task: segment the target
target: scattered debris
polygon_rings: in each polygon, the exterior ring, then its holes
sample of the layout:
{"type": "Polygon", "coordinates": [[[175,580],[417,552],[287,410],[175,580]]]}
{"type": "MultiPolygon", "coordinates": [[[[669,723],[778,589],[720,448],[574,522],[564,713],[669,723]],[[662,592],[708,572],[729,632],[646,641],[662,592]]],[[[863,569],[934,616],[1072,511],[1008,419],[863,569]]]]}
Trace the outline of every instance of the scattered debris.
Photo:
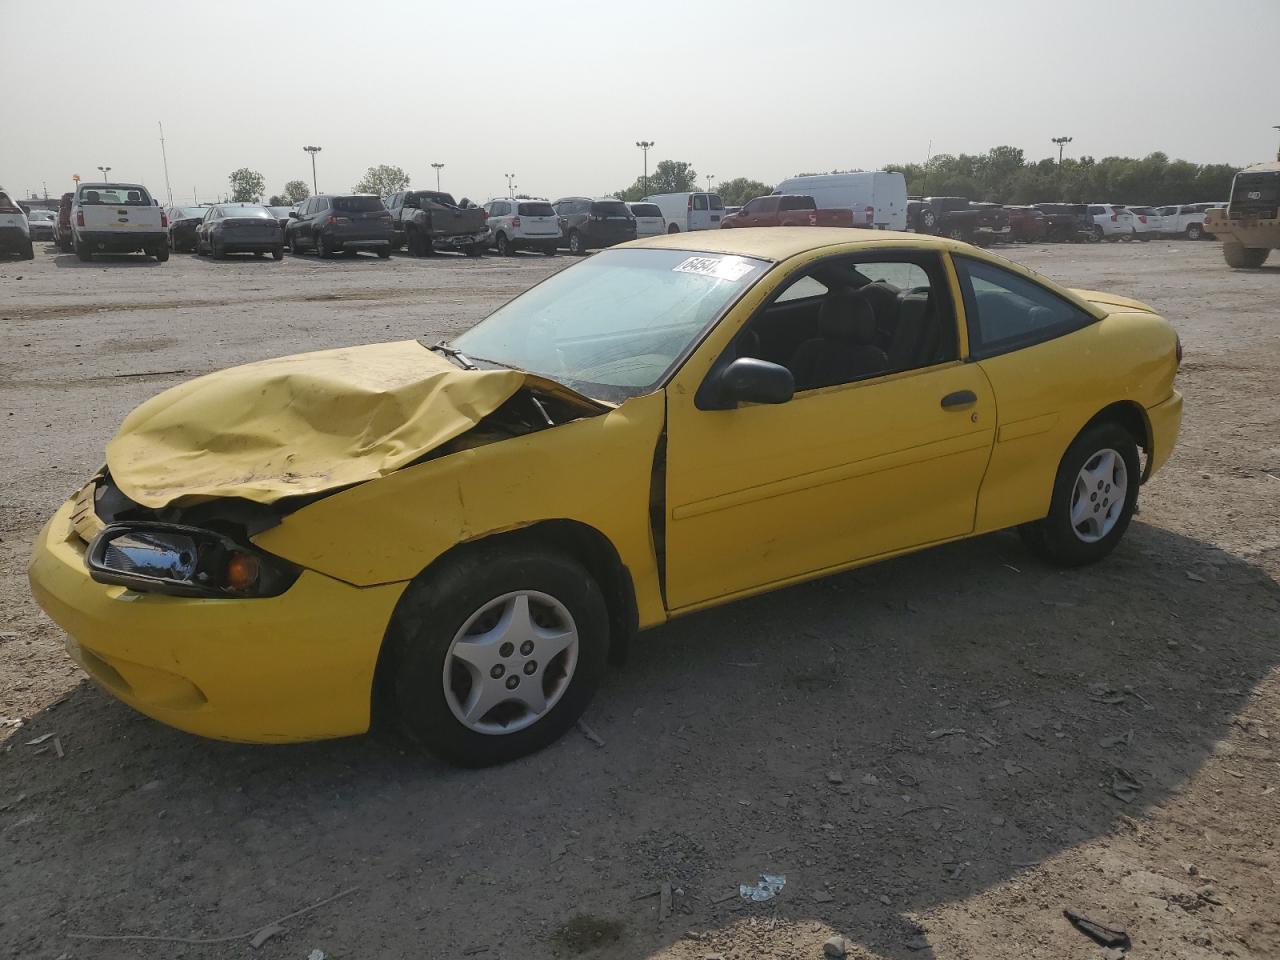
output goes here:
{"type": "Polygon", "coordinates": [[[1113,771],[1111,785],[1112,794],[1126,803],[1132,802],[1143,788],[1143,784],[1130,773],[1122,768],[1116,767],[1113,771]]]}
{"type": "Polygon", "coordinates": [[[845,939],[839,935],[835,935],[826,940],[823,946],[823,953],[825,957],[834,958],[842,958],[846,956],[847,950],[845,939]]]}
{"type": "Polygon", "coordinates": [[[740,892],[729,892],[717,898],[716,898],[711,901],[714,906],[736,898],[740,896],[740,892]]]}
{"type": "Polygon", "coordinates": [[[812,900],[817,903],[829,903],[834,901],[835,897],[826,889],[819,889],[810,896],[812,900]]]}
{"type": "Polygon", "coordinates": [[[1011,776],[1015,776],[1029,769],[1011,760],[1006,760],[1003,765],[1006,775],[1011,776]]]}
{"type": "Polygon", "coordinates": [[[34,738],[26,742],[26,746],[33,746],[41,744],[49,740],[55,736],[55,733],[47,733],[34,738]]]}
{"type": "Polygon", "coordinates": [[[671,914],[672,910],[672,900],[673,894],[671,882],[662,882],[659,893],[659,924],[665,922],[671,914]]]}
{"type": "Polygon", "coordinates": [[[739,893],[741,898],[755,902],[765,902],[774,898],[784,887],[786,883],[786,875],[776,874],[761,874],[759,883],[753,885],[749,884],[740,884],[739,893]]]}
{"type": "Polygon", "coordinates": [[[56,736],[53,739],[53,746],[56,756],[60,759],[64,758],[65,754],[61,742],[60,737],[56,736]]]}
{"type": "Polygon", "coordinates": [[[308,956],[307,960],[326,960],[326,955],[321,949],[313,949],[308,956]]]}
{"type": "Polygon", "coordinates": [[[462,952],[463,956],[474,956],[483,953],[488,953],[492,948],[486,944],[480,944],[465,948],[462,952]]]}
{"type": "Polygon", "coordinates": [[[1128,746],[1132,744],[1134,737],[1134,732],[1131,727],[1125,734],[1103,737],[1098,741],[1100,746],[1107,749],[1122,745],[1128,746]]]}
{"type": "Polygon", "coordinates": [[[271,938],[285,932],[285,928],[278,924],[273,923],[266,926],[256,932],[250,941],[250,946],[255,949],[259,948],[271,938]]]}
{"type": "Polygon", "coordinates": [[[1129,935],[1123,929],[1113,928],[1089,919],[1069,909],[1064,909],[1063,914],[1073,927],[1101,946],[1111,948],[1129,949],[1132,945],[1129,935]]]}
{"type": "Polygon", "coordinates": [[[1089,699],[1095,702],[1113,705],[1123,703],[1125,699],[1125,694],[1106,683],[1094,683],[1089,686],[1089,699]]]}
{"type": "Polygon", "coordinates": [[[873,774],[866,774],[861,779],[861,784],[869,786],[875,786],[879,784],[879,779],[873,774]]]}
{"type": "Polygon", "coordinates": [[[1185,575],[1188,580],[1200,583],[1207,583],[1206,579],[1193,571],[1185,571],[1185,575]]]}
{"type": "MultiPolygon", "coordinates": [[[[348,888],[308,906],[297,910],[245,932],[213,938],[196,938],[161,935],[103,934],[70,933],[66,935],[73,939],[100,941],[133,941],[178,943],[200,945],[227,943],[238,940],[254,938],[264,930],[270,927],[281,926],[285,921],[296,918],[349,895],[359,889],[359,885],[348,888]]],[[[315,950],[307,960],[315,960],[316,953],[323,960],[324,956],[323,951],[315,950]]]]}
{"type": "Polygon", "coordinates": [[[0,728],[8,727],[12,727],[16,728],[22,726],[26,721],[22,718],[0,717],[0,728]]]}
{"type": "Polygon", "coordinates": [[[934,741],[946,737],[966,734],[965,730],[961,728],[943,728],[930,731],[927,735],[927,740],[934,741]]]}
{"type": "Polygon", "coordinates": [[[838,771],[828,771],[826,776],[828,782],[835,785],[839,785],[844,783],[843,775],[838,771]]]}
{"type": "Polygon", "coordinates": [[[588,740],[600,748],[606,747],[605,741],[594,732],[583,720],[579,719],[576,724],[578,728],[588,740]]]}
{"type": "Polygon", "coordinates": [[[989,704],[985,709],[989,711],[992,711],[1004,709],[1012,705],[1012,701],[1009,699],[1002,699],[989,704]]]}
{"type": "Polygon", "coordinates": [[[930,944],[926,936],[922,934],[918,934],[905,943],[907,949],[913,951],[922,951],[930,948],[930,944]]]}
{"type": "Polygon", "coordinates": [[[621,939],[624,927],[619,921],[602,918],[587,914],[578,914],[571,918],[557,929],[552,938],[561,945],[574,953],[582,953],[604,945],[616,943],[621,939]]]}

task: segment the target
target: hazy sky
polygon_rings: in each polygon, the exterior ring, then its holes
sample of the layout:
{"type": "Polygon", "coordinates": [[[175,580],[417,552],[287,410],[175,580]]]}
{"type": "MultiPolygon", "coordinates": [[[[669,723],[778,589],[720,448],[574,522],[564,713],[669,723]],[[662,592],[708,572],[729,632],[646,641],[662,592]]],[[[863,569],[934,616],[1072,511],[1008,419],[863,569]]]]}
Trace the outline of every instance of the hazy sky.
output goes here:
{"type": "Polygon", "coordinates": [[[1249,163],[1275,157],[1280,117],[1275,50],[1280,40],[1280,0],[999,0],[880,2],[845,0],[566,2],[551,0],[440,2],[221,0],[214,2],[0,0],[0,183],[17,194],[71,190],[71,174],[97,179],[96,165],[111,165],[113,178],[143,182],[162,199],[166,188],[156,121],[164,121],[171,188],[180,202],[225,192],[229,171],[245,165],[264,174],[269,194],[293,178],[312,180],[305,144],[317,144],[320,190],[348,190],[371,164],[397,164],[420,186],[434,186],[433,160],[443,162],[442,187],[478,201],[507,194],[504,173],[515,172],[520,191],[548,197],[607,193],[631,183],[642,171],[637,139],[657,141],[649,160],[683,159],[720,180],[744,174],[770,183],[804,170],[876,167],[941,152],[975,152],[1000,143],[1022,147],[1032,159],[1054,154],[1051,136],[1071,134],[1070,155],[1143,155],[1154,150],[1199,162],[1249,163]],[[1257,55],[1239,56],[1232,46],[1255,47],[1257,55]]]}

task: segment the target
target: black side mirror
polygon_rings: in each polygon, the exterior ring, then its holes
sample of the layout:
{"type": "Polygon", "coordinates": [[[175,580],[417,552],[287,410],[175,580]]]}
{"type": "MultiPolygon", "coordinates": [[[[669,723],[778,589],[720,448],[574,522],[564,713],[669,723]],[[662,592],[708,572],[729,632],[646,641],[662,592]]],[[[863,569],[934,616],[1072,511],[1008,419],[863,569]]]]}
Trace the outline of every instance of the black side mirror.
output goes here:
{"type": "Polygon", "coordinates": [[[300,219],[300,213],[297,211],[293,211],[291,210],[288,215],[291,218],[296,219],[300,219]]]}
{"type": "Polygon", "coordinates": [[[751,357],[741,357],[734,360],[719,373],[716,379],[716,398],[721,408],[729,409],[741,402],[768,404],[781,404],[791,400],[795,392],[794,376],[790,370],[781,365],[751,357]]]}

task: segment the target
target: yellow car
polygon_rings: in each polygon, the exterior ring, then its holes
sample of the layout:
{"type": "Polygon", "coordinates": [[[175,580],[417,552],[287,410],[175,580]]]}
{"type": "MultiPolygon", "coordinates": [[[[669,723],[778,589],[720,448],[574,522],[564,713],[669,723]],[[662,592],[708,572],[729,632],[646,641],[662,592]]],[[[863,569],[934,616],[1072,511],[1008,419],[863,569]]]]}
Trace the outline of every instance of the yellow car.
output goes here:
{"type": "Polygon", "coordinates": [[[36,542],[29,576],[39,604],[67,631],[69,652],[95,681],[136,709],[185,731],[232,740],[278,742],[361,734],[376,716],[397,722],[426,747],[462,765],[497,763],[548,745],[574,722],[635,633],[682,614],[947,541],[1017,526],[1035,553],[1065,566],[1097,561],[1117,545],[1134,513],[1139,485],[1171,455],[1183,403],[1173,385],[1182,350],[1172,327],[1140,301],[1061,287],[1020,266],[959,242],[913,234],[783,227],[674,235],[622,244],[551,276],[449,344],[385,343],[260,362],[198,378],[147,401],[129,416],[106,448],[106,467],[57,511],[36,542]]]}

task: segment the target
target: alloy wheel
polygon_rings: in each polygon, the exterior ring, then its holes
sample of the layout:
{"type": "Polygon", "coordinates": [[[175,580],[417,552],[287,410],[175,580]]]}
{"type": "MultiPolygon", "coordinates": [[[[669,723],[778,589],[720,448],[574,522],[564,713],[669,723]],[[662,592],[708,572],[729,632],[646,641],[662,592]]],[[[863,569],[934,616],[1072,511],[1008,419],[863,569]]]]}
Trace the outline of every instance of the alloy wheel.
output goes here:
{"type": "Polygon", "coordinates": [[[1070,522],[1077,537],[1085,543],[1098,542],[1109,534],[1124,511],[1128,486],[1128,471],[1123,457],[1115,450],[1108,448],[1096,453],[1086,461],[1077,478],[1073,489],[1070,513],[1070,522]]]}

